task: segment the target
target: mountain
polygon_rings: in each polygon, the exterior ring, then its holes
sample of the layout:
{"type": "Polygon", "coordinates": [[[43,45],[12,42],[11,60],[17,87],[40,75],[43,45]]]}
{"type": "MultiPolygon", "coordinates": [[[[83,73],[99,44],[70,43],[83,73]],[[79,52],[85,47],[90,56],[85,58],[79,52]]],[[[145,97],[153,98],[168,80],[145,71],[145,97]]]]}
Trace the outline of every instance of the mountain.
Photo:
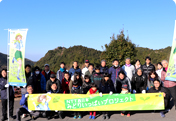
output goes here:
{"type": "MultiPolygon", "coordinates": [[[[45,55],[45,56],[41,58],[38,62],[36,62],[34,66],[38,66],[43,69],[44,69],[44,64],[46,64],[46,63],[50,65],[50,69],[55,72],[60,68],[60,62],[65,62],[66,64],[66,68],[69,69],[71,68],[73,61],[78,61],[80,66],[82,66],[79,68],[83,68],[84,66],[84,61],[88,58],[90,62],[96,65],[99,65],[101,61],[100,58],[101,51],[96,50],[91,48],[89,48],[82,46],[74,46],[72,47],[67,48],[61,47],[59,47],[53,50],[49,50],[45,55]]],[[[140,47],[136,47],[137,51],[137,56],[134,58],[139,59],[140,59],[142,64],[146,63],[145,62],[145,58],[146,56],[150,56],[152,59],[152,63],[155,64],[165,59],[168,60],[170,55],[171,47],[167,47],[163,49],[155,50],[147,48],[140,47]]]]}
{"type": "MultiPolygon", "coordinates": [[[[7,66],[7,55],[2,53],[0,53],[0,71],[2,68],[6,68],[7,66]]],[[[32,61],[28,59],[25,59],[25,64],[31,64],[29,65],[33,66],[35,62],[32,61]]]]}

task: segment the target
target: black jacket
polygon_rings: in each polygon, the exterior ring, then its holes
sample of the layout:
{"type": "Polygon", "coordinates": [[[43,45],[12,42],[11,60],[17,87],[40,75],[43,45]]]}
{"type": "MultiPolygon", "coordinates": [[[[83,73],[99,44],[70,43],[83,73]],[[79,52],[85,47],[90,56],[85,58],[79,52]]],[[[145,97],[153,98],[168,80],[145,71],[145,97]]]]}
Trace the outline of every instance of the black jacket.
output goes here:
{"type": "Polygon", "coordinates": [[[136,74],[134,74],[132,78],[132,82],[131,80],[132,86],[132,90],[136,90],[137,93],[141,93],[143,91],[141,90],[146,90],[147,84],[147,76],[144,74],[143,74],[140,76],[139,76],[136,74]]]}
{"type": "Polygon", "coordinates": [[[51,90],[51,85],[54,83],[56,83],[57,87],[57,89],[60,91],[58,92],[62,92],[62,89],[60,81],[58,79],[54,79],[56,80],[53,82],[49,79],[47,82],[46,86],[46,90],[47,92],[51,90]]]}
{"type": "Polygon", "coordinates": [[[92,75],[91,80],[91,82],[96,84],[98,89],[99,89],[99,86],[101,81],[104,77],[102,73],[96,73],[96,72],[92,75]]]}
{"type": "Polygon", "coordinates": [[[84,94],[88,94],[87,93],[91,87],[91,81],[87,83],[87,82],[84,81],[82,86],[84,94]]]}
{"type": "Polygon", "coordinates": [[[103,67],[101,65],[100,70],[100,71],[103,75],[105,73],[109,73],[109,68],[107,66],[103,67]]]}
{"type": "Polygon", "coordinates": [[[141,67],[143,71],[143,73],[147,75],[148,77],[148,75],[152,70],[155,71],[155,66],[154,65],[150,63],[148,67],[147,68],[146,62],[143,66],[142,64],[142,67],[141,67]]]}
{"type": "Polygon", "coordinates": [[[83,94],[84,92],[83,93],[83,88],[80,86],[76,87],[78,88],[72,87],[71,92],[71,94],[83,94]]]}
{"type": "Polygon", "coordinates": [[[102,80],[100,83],[99,88],[99,92],[105,93],[109,93],[110,91],[114,92],[114,86],[112,80],[109,80],[106,82],[104,81],[106,80],[102,80]],[[111,83],[108,83],[108,81],[109,81],[111,83]]]}
{"type": "Polygon", "coordinates": [[[115,90],[117,93],[121,93],[121,89],[123,84],[126,84],[128,87],[128,91],[131,92],[131,83],[129,78],[128,77],[124,77],[124,78],[122,81],[118,76],[117,79],[115,81],[114,86],[115,90]]]}
{"type": "MultiPolygon", "coordinates": [[[[0,79],[0,83],[1,95],[1,99],[7,99],[7,88],[5,86],[7,83],[7,79],[2,77],[0,79]]],[[[13,99],[14,97],[14,92],[12,86],[9,86],[9,99],[13,99]]]]}

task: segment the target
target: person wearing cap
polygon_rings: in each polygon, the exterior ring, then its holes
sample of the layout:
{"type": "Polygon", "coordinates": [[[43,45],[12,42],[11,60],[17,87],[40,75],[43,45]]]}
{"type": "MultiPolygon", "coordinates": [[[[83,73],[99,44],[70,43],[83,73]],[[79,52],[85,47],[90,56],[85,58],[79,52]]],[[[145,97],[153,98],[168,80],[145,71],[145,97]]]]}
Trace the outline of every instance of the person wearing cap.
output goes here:
{"type": "Polygon", "coordinates": [[[47,82],[50,78],[51,73],[52,74],[56,74],[50,70],[49,65],[50,64],[45,64],[44,66],[44,70],[41,72],[44,76],[47,82]]]}
{"type": "Polygon", "coordinates": [[[62,90],[62,89],[60,81],[56,78],[55,74],[51,74],[50,77],[50,78],[47,82],[46,86],[46,90],[48,93],[51,89],[51,85],[54,83],[58,84],[57,85],[57,89],[59,90],[60,93],[62,90]]]}
{"type": "Polygon", "coordinates": [[[113,66],[109,68],[109,73],[111,77],[111,79],[113,82],[114,84],[115,82],[115,81],[118,76],[119,71],[121,71],[122,70],[120,66],[119,65],[119,60],[118,59],[114,59],[113,62],[113,66]]]}
{"type": "Polygon", "coordinates": [[[165,109],[164,110],[160,112],[161,117],[165,118],[163,117],[165,117],[165,112],[167,111],[165,111],[168,107],[169,102],[170,98],[170,93],[168,89],[164,87],[161,86],[161,81],[157,79],[155,79],[154,82],[154,86],[148,90],[148,93],[159,93],[163,92],[164,99],[164,103],[165,109]]]}
{"type": "Polygon", "coordinates": [[[67,69],[66,71],[65,64],[66,63],[62,62],[60,64],[60,68],[57,72],[57,79],[60,80],[60,81],[62,85],[62,79],[64,78],[64,74],[69,71],[67,69]]]}
{"type": "Polygon", "coordinates": [[[147,82],[147,76],[144,74],[143,73],[141,68],[138,68],[136,72],[136,74],[134,74],[131,81],[132,89],[133,93],[145,93],[146,92],[147,82]]]}
{"type": "Polygon", "coordinates": [[[132,64],[131,66],[131,62],[130,58],[126,58],[125,62],[126,64],[122,66],[122,68],[124,71],[126,75],[130,80],[130,82],[133,76],[134,73],[135,75],[135,68],[132,64]]]}
{"type": "Polygon", "coordinates": [[[144,74],[146,74],[148,76],[151,71],[155,71],[155,67],[152,63],[151,65],[151,59],[148,55],[145,59],[145,63],[146,62],[144,65],[143,64],[141,68],[142,68],[144,74]]]}
{"type": "MultiPolygon", "coordinates": [[[[102,94],[107,94],[108,92],[111,96],[113,94],[114,90],[114,85],[111,79],[110,78],[108,73],[106,73],[105,72],[104,77],[100,82],[99,87],[99,93],[101,98],[102,96],[102,94]]],[[[110,118],[109,114],[110,113],[106,111],[104,112],[103,110],[102,114],[103,112],[103,117],[101,118],[105,119],[109,119],[110,118]]]]}
{"type": "Polygon", "coordinates": [[[101,61],[100,71],[102,74],[110,72],[109,71],[109,69],[106,65],[106,61],[104,60],[101,61]]]}
{"type": "Polygon", "coordinates": [[[75,61],[74,60],[72,68],[69,70],[69,73],[71,77],[73,76],[75,72],[78,72],[81,77],[81,73],[82,74],[80,67],[79,69],[78,63],[79,62],[75,61]]]}
{"type": "Polygon", "coordinates": [[[90,60],[85,60],[85,66],[82,70],[82,76],[84,80],[85,73],[88,71],[89,61],[90,60]]]}
{"type": "Polygon", "coordinates": [[[103,75],[100,71],[100,67],[98,66],[95,67],[95,72],[91,77],[91,82],[96,84],[98,89],[99,89],[99,85],[101,81],[102,79],[103,81],[103,75]]]}
{"type": "MultiPolygon", "coordinates": [[[[122,90],[120,94],[131,94],[128,90],[128,85],[127,84],[123,84],[121,90],[122,90]]],[[[121,111],[121,116],[125,116],[123,115],[127,114],[127,117],[130,117],[130,112],[128,111],[121,111]]]]}
{"type": "Polygon", "coordinates": [[[124,71],[122,69],[118,74],[118,76],[114,84],[114,86],[116,93],[120,93],[121,91],[122,85],[124,84],[128,85],[128,91],[131,92],[131,84],[130,79],[126,76],[124,71]]]}
{"type": "Polygon", "coordinates": [[[40,69],[37,65],[34,69],[34,73],[33,73],[32,77],[27,84],[27,86],[30,85],[32,85],[34,92],[35,93],[42,93],[46,92],[46,80],[44,76],[43,75],[42,73],[41,75],[40,69]]]}

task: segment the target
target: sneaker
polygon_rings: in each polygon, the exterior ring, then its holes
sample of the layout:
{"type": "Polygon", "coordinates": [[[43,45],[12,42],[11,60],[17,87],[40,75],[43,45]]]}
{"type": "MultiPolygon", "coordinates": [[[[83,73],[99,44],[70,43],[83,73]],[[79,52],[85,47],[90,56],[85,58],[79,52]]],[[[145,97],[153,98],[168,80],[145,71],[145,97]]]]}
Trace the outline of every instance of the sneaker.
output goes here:
{"type": "Polygon", "coordinates": [[[48,115],[47,120],[50,120],[51,118],[51,116],[49,116],[48,115]]]}
{"type": "Polygon", "coordinates": [[[92,119],[95,119],[95,116],[92,116],[92,119]]]}
{"type": "Polygon", "coordinates": [[[92,115],[91,116],[90,114],[89,119],[92,119],[92,115]]]}
{"type": "Polygon", "coordinates": [[[25,115],[24,113],[22,116],[22,119],[27,117],[26,113],[25,115]]]}
{"type": "Polygon", "coordinates": [[[160,112],[161,117],[164,118],[165,116],[166,115],[162,112],[160,112]]]}
{"type": "Polygon", "coordinates": [[[78,119],[81,119],[82,118],[80,114],[78,117],[78,119]]]}
{"type": "Polygon", "coordinates": [[[35,117],[33,116],[31,116],[31,120],[35,120],[35,117]]]}
{"type": "Polygon", "coordinates": [[[121,112],[121,116],[124,116],[123,112],[122,114],[121,112]]]}
{"type": "Polygon", "coordinates": [[[127,117],[130,117],[130,114],[127,114],[127,117]]]}
{"type": "Polygon", "coordinates": [[[7,117],[4,117],[0,120],[3,121],[4,121],[8,119],[7,117]]]}
{"type": "Polygon", "coordinates": [[[106,119],[110,119],[109,115],[106,115],[106,119]]]}
{"type": "Polygon", "coordinates": [[[60,119],[63,119],[64,117],[62,112],[59,112],[58,115],[60,119]]]}
{"type": "Polygon", "coordinates": [[[73,118],[74,119],[78,118],[77,117],[76,114],[73,118]]]}
{"type": "Polygon", "coordinates": [[[106,119],[106,116],[104,114],[102,118],[105,119],[106,119]]]}

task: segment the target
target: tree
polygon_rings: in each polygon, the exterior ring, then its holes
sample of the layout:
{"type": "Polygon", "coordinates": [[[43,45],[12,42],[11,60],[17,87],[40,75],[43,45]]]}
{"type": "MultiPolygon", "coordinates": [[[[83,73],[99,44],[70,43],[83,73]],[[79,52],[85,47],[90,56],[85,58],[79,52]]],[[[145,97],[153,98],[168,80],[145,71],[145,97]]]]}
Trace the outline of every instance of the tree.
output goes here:
{"type": "Polygon", "coordinates": [[[115,59],[118,59],[120,63],[121,66],[125,64],[125,60],[128,56],[130,58],[133,63],[137,52],[136,47],[137,46],[130,41],[128,35],[125,39],[124,31],[122,30],[119,35],[118,34],[116,39],[114,35],[111,38],[111,43],[110,41],[109,45],[105,44],[105,49],[101,54],[100,58],[102,59],[100,60],[105,59],[107,61],[107,65],[110,66],[112,65],[112,61],[115,59]]]}

